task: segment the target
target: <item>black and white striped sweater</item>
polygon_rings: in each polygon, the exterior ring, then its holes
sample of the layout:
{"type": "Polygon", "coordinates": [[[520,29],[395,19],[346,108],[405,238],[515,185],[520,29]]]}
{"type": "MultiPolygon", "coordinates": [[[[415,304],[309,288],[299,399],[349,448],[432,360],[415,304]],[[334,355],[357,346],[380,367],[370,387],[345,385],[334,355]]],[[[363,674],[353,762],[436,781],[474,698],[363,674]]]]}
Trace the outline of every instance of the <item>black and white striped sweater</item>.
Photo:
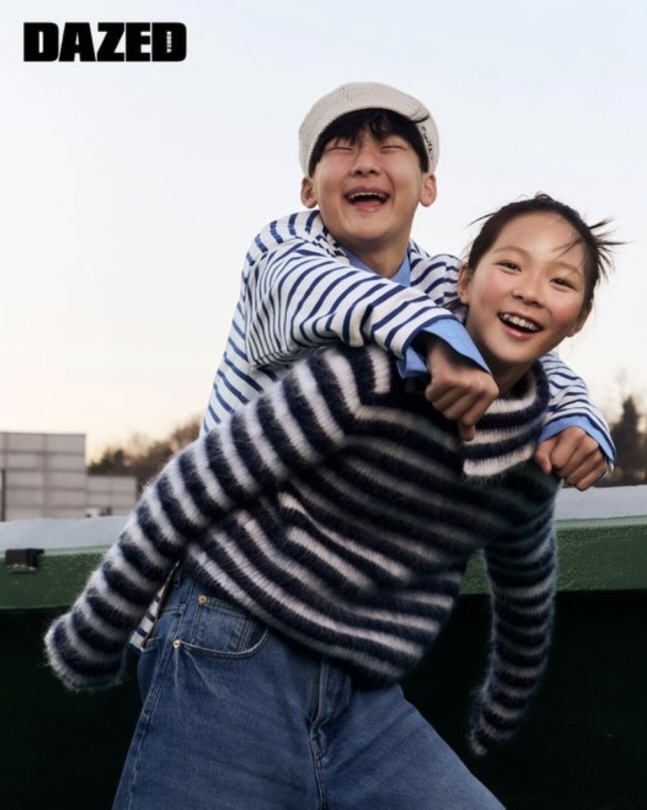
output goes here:
{"type": "Polygon", "coordinates": [[[381,686],[402,677],[422,658],[450,615],[469,556],[484,548],[492,590],[493,636],[489,671],[474,705],[470,740],[477,754],[513,733],[543,670],[548,649],[555,578],[555,544],[551,519],[558,480],[543,474],[531,459],[546,412],[549,385],[538,363],[520,396],[498,399],[480,421],[475,442],[463,445],[453,425],[432,409],[415,383],[403,381],[390,358],[381,349],[325,349],[300,362],[274,387],[176,456],[145,492],[119,538],[70,611],[55,621],[45,638],[50,664],[68,687],[82,689],[102,688],[118,680],[129,636],[175,563],[181,559],[204,588],[238,603],[279,631],[341,663],[365,686],[381,686]]]}

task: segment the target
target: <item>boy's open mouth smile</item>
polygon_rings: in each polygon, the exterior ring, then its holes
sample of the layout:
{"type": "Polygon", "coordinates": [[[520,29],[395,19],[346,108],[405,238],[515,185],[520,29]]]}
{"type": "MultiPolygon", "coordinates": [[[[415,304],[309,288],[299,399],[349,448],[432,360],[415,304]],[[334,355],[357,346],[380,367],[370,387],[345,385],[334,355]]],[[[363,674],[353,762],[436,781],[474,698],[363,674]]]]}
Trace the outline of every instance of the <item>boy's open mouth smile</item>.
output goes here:
{"type": "Polygon", "coordinates": [[[535,333],[541,331],[541,326],[532,320],[511,313],[507,313],[500,313],[498,317],[503,324],[514,329],[514,330],[529,334],[535,333]]]}
{"type": "Polygon", "coordinates": [[[384,192],[376,190],[358,190],[349,192],[346,196],[346,198],[351,204],[372,203],[384,204],[388,199],[389,195],[384,192]]]}

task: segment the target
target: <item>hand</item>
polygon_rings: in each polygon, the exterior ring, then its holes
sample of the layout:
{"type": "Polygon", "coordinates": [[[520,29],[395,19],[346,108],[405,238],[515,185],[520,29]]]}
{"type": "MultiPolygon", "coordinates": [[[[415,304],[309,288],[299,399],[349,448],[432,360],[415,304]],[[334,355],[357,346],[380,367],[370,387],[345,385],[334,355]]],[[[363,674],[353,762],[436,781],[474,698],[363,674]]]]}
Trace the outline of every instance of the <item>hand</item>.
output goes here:
{"type": "Polygon", "coordinates": [[[426,361],[431,379],[425,391],[426,398],[447,418],[458,422],[459,434],[464,441],[471,441],[475,434],[475,425],[500,392],[491,375],[458,353],[447,343],[441,339],[431,338],[427,344],[426,361]]]}
{"type": "Polygon", "coordinates": [[[538,447],[534,457],[535,461],[546,474],[553,473],[582,492],[594,484],[604,475],[608,468],[607,460],[597,442],[582,429],[578,427],[568,427],[560,433],[542,442],[538,447]]]}

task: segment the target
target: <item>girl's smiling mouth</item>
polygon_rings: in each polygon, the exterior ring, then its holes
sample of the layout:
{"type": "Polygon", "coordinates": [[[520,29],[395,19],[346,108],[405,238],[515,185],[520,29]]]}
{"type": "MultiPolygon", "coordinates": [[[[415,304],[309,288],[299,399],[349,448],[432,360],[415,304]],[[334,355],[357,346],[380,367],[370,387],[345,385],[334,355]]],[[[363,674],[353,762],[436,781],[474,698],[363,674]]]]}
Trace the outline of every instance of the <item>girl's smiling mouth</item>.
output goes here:
{"type": "Polygon", "coordinates": [[[499,314],[499,320],[506,326],[510,327],[515,330],[527,334],[533,334],[541,331],[541,326],[533,320],[511,313],[504,312],[499,314]]]}

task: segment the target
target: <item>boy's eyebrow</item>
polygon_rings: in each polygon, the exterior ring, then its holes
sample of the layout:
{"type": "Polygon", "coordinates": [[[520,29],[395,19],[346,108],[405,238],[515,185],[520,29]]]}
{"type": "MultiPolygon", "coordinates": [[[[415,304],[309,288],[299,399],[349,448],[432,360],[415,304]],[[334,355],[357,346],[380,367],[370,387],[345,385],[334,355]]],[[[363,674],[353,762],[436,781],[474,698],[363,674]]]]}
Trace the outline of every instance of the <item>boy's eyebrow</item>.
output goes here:
{"type": "MultiPolygon", "coordinates": [[[[341,142],[346,142],[354,145],[357,144],[361,144],[367,134],[366,132],[359,132],[352,135],[347,135],[341,134],[331,137],[325,144],[323,148],[326,149],[329,145],[341,142]]],[[[382,143],[391,139],[397,139],[406,145],[412,148],[408,140],[402,135],[396,132],[389,132],[380,137],[374,135],[372,136],[377,142],[382,143]]]]}
{"type": "MultiPolygon", "coordinates": [[[[492,254],[497,254],[506,251],[513,251],[521,254],[525,256],[530,256],[529,252],[519,246],[513,245],[505,245],[492,250],[492,254]]],[[[557,264],[579,275],[584,275],[582,268],[570,262],[558,258],[553,260],[553,264],[557,264]]],[[[567,243],[563,248],[563,253],[567,252],[574,246],[573,243],[567,243]]]]}

